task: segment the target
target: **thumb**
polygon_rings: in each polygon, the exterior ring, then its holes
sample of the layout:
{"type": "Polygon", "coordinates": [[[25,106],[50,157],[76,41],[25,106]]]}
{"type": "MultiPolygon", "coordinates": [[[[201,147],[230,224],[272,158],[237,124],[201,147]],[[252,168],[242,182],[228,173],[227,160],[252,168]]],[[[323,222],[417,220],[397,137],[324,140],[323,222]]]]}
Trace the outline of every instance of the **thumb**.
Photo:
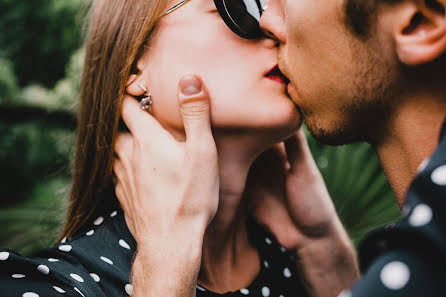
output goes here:
{"type": "Polygon", "coordinates": [[[307,166],[313,167],[314,160],[308,145],[308,143],[305,135],[302,128],[292,136],[285,141],[285,147],[288,159],[290,163],[292,171],[298,172],[304,168],[301,167],[309,167],[307,166]]]}
{"type": "Polygon", "coordinates": [[[187,74],[180,79],[178,90],[178,101],[180,108],[186,135],[187,142],[193,141],[211,136],[212,137],[210,122],[210,106],[209,97],[201,78],[195,75],[187,74]]]}

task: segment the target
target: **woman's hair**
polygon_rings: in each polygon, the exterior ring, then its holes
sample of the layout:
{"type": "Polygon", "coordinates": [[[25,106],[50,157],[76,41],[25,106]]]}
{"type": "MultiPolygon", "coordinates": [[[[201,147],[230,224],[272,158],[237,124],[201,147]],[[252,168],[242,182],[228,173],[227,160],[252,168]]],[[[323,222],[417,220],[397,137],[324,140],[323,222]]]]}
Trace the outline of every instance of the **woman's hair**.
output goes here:
{"type": "Polygon", "coordinates": [[[86,45],[86,55],[82,79],[78,116],[77,139],[73,170],[73,179],[67,216],[60,238],[72,236],[98,216],[119,205],[113,193],[112,170],[114,155],[113,145],[118,131],[121,111],[121,104],[128,78],[131,73],[136,73],[136,62],[145,50],[151,37],[158,19],[165,5],[163,0],[93,0],[88,17],[88,27],[86,45]]]}

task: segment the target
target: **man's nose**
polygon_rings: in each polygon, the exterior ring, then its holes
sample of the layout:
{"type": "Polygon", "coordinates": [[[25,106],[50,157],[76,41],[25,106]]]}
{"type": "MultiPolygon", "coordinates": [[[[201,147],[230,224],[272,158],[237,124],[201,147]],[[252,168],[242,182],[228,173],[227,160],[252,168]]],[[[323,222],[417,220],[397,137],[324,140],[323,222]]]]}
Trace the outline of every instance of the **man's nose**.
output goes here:
{"type": "Polygon", "coordinates": [[[277,0],[270,0],[267,7],[263,13],[260,20],[260,26],[266,35],[274,39],[281,43],[286,44],[286,25],[285,21],[284,8],[283,6],[285,1],[277,0]]]}

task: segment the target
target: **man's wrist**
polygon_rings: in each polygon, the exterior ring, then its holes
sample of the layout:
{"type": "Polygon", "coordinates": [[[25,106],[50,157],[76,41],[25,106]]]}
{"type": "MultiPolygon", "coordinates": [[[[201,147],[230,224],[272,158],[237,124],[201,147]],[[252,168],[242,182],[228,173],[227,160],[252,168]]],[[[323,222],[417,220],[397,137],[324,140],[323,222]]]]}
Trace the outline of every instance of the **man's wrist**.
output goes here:
{"type": "Polygon", "coordinates": [[[138,246],[137,253],[132,268],[131,276],[134,292],[131,296],[157,297],[161,296],[168,297],[186,297],[195,296],[197,279],[201,264],[202,246],[202,241],[196,242],[185,242],[174,244],[171,240],[170,244],[163,244],[162,240],[157,243],[144,243],[138,246]]]}
{"type": "Polygon", "coordinates": [[[307,284],[307,288],[313,297],[325,297],[336,296],[344,289],[352,286],[353,284],[360,276],[359,271],[356,253],[355,249],[347,233],[340,222],[335,222],[333,229],[328,236],[321,238],[310,240],[304,245],[296,251],[298,262],[298,268],[302,273],[307,284]]]}

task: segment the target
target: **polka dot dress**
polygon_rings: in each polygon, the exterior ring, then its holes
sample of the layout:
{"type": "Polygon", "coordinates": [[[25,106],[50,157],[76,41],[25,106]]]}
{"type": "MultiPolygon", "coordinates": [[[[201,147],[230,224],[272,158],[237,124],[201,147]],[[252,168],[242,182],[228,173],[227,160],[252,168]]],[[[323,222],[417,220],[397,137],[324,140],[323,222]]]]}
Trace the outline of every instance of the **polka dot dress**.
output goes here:
{"type": "Polygon", "coordinates": [[[343,291],[338,297],[367,297],[371,296],[414,297],[424,296],[435,297],[446,297],[446,290],[444,286],[446,279],[446,121],[442,128],[440,143],[433,155],[420,164],[417,175],[411,185],[404,202],[402,218],[397,224],[388,226],[372,231],[364,240],[360,246],[361,269],[365,274],[352,289],[343,291]]]}
{"type": "MultiPolygon", "coordinates": [[[[55,296],[86,297],[98,297],[131,296],[133,289],[130,279],[132,261],[136,251],[136,243],[125,223],[123,212],[119,209],[94,220],[90,228],[72,238],[65,239],[55,246],[41,251],[30,258],[26,258],[6,249],[0,250],[0,297],[50,297],[55,296]]],[[[292,256],[282,247],[278,244],[274,237],[252,219],[247,222],[249,238],[258,251],[261,261],[261,269],[255,280],[248,287],[224,294],[217,294],[201,286],[197,286],[197,297],[212,296],[248,296],[265,297],[308,296],[305,291],[296,271],[296,265],[292,256]]]]}

